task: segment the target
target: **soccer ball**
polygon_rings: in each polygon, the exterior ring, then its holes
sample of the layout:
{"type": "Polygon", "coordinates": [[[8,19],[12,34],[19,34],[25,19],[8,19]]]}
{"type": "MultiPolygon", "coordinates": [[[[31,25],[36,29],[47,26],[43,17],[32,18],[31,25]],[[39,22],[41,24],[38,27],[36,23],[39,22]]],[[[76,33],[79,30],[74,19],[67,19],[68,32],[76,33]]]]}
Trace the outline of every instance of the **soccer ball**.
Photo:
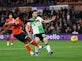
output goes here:
{"type": "Polygon", "coordinates": [[[73,35],[72,37],[71,35],[71,42],[77,42],[78,40],[78,36],[73,35]]]}

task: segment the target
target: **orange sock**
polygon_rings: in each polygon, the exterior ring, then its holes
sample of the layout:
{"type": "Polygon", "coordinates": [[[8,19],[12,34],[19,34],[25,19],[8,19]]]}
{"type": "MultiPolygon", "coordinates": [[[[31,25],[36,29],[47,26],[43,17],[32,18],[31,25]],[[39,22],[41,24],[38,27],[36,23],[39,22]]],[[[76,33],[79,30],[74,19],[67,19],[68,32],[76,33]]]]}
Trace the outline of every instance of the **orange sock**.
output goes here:
{"type": "Polygon", "coordinates": [[[33,41],[30,41],[31,44],[35,46],[39,47],[39,44],[36,42],[32,40],[33,41]]]}
{"type": "Polygon", "coordinates": [[[25,46],[26,48],[30,53],[31,55],[33,53],[31,48],[27,43],[25,46]]]}

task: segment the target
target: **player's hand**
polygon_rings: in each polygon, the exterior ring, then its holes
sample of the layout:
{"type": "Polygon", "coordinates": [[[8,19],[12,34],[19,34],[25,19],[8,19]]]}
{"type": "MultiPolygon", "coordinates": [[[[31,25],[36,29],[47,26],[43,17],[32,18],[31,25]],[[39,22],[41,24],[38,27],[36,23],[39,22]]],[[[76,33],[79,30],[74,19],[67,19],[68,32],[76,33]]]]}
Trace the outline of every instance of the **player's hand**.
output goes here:
{"type": "Polygon", "coordinates": [[[56,19],[56,16],[52,16],[52,20],[51,18],[52,21],[56,19]]]}
{"type": "Polygon", "coordinates": [[[13,26],[14,24],[15,23],[11,23],[9,24],[4,24],[8,26],[13,26]]]}
{"type": "Polygon", "coordinates": [[[0,31],[0,34],[4,34],[5,32],[6,31],[2,31],[1,33],[0,31]]]}

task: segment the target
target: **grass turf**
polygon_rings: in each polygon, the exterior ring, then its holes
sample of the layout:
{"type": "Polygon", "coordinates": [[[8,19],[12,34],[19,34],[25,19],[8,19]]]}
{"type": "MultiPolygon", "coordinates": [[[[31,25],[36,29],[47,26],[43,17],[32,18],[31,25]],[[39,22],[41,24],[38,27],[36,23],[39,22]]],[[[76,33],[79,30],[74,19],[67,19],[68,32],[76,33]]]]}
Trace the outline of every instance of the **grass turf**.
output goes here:
{"type": "MultiPolygon", "coordinates": [[[[82,61],[82,41],[81,41],[74,43],[73,43],[69,41],[49,41],[49,43],[51,46],[54,52],[54,54],[52,55],[48,55],[46,50],[45,49],[41,51],[39,51],[39,56],[38,57],[34,56],[30,56],[26,49],[25,48],[23,44],[24,43],[18,42],[20,41],[15,41],[14,45],[12,46],[6,46],[6,41],[2,40],[4,41],[0,40],[0,61],[82,61]]],[[[31,44],[31,46],[33,49],[34,51],[34,48],[31,44]]],[[[41,44],[43,44],[42,42],[41,44]]]]}

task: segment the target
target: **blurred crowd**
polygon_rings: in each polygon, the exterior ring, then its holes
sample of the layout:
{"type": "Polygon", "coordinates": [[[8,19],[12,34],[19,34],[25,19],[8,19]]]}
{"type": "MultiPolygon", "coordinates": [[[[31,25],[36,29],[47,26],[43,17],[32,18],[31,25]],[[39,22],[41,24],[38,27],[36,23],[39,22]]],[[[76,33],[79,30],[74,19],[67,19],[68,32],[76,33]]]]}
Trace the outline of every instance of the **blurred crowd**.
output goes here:
{"type": "Polygon", "coordinates": [[[4,6],[17,5],[23,5],[36,4],[56,4],[58,2],[82,2],[82,0],[0,0],[0,6],[4,6]]]}
{"type": "Polygon", "coordinates": [[[52,33],[53,34],[54,33],[59,34],[63,33],[68,34],[72,34],[70,33],[75,34],[79,34],[80,33],[81,35],[82,31],[82,11],[76,11],[75,12],[74,7],[69,7],[71,8],[63,8],[65,9],[61,8],[61,10],[57,11],[55,11],[53,7],[51,10],[47,9],[44,9],[43,12],[43,17],[44,15],[47,19],[48,18],[52,15],[56,15],[57,19],[50,23],[46,24],[44,24],[45,32],[48,33],[52,33]]]}
{"type": "MultiPolygon", "coordinates": [[[[55,11],[53,7],[52,7],[51,11],[48,7],[44,9],[43,12],[39,12],[39,17],[40,15],[43,19],[47,20],[45,19],[50,19],[52,15],[55,15],[56,16],[56,20],[53,21],[49,23],[45,24],[43,24],[44,26],[45,33],[47,34],[51,33],[50,34],[56,33],[57,34],[65,33],[63,34],[72,34],[70,33],[75,34],[79,34],[80,33],[81,35],[82,31],[82,11],[76,11],[75,12],[74,7],[65,8],[61,8],[61,9],[56,11],[56,9],[55,11]]],[[[27,12],[25,12],[21,13],[17,7],[13,9],[0,9],[0,22],[3,21],[1,22],[5,22],[6,19],[8,14],[11,13],[13,13],[14,17],[20,16],[18,17],[20,17],[22,21],[24,21],[28,20],[31,16],[31,10],[30,10],[27,12]]]]}

